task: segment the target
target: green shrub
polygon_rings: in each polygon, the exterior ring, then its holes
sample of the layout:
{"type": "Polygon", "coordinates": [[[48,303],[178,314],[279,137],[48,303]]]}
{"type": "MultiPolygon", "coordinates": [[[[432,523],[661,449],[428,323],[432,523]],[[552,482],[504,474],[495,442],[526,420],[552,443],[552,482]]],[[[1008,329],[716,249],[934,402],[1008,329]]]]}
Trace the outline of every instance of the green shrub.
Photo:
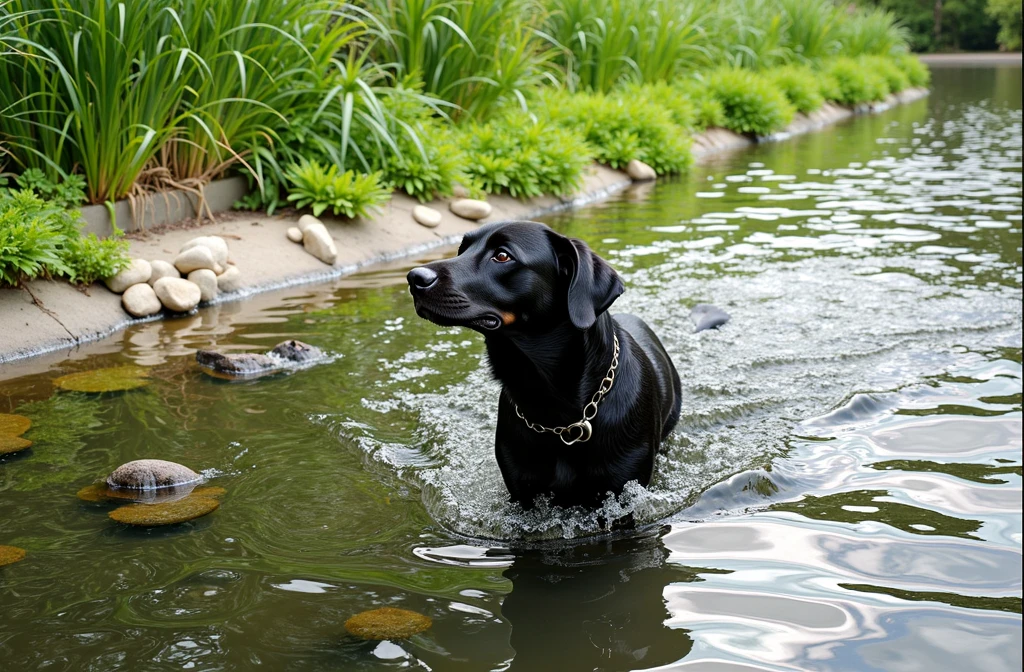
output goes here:
{"type": "Polygon", "coordinates": [[[728,68],[724,68],[711,73],[707,80],[708,89],[723,106],[726,119],[725,127],[741,133],[749,133],[763,136],[784,128],[792,119],[795,110],[783,94],[773,86],[769,80],[750,71],[728,68]]]}
{"type": "Polygon", "coordinates": [[[918,87],[924,87],[929,85],[931,77],[930,70],[917,57],[910,54],[899,54],[893,58],[894,64],[901,69],[906,76],[911,86],[918,87]]]}
{"type": "Polygon", "coordinates": [[[674,84],[692,103],[695,107],[694,130],[701,131],[713,127],[724,127],[726,123],[725,111],[720,101],[712,94],[705,82],[692,78],[674,84]]]}
{"type": "Polygon", "coordinates": [[[545,96],[546,113],[559,125],[579,132],[593,149],[596,160],[615,168],[623,167],[633,158],[650,164],[658,174],[669,174],[681,172],[691,164],[690,133],[673,123],[671,115],[664,107],[646,100],[627,95],[581,94],[570,95],[564,92],[551,92],[545,96]]]}
{"type": "Polygon", "coordinates": [[[882,76],[870,70],[858,60],[846,57],[841,57],[825,64],[824,73],[835,80],[836,84],[834,101],[847,105],[855,105],[884,99],[889,93],[887,82],[882,76]]]}
{"type": "Polygon", "coordinates": [[[687,94],[681,88],[661,82],[654,84],[632,85],[624,87],[619,95],[626,97],[640,99],[665,108],[674,124],[685,129],[694,129],[697,123],[698,111],[697,107],[687,94]]]}
{"type": "Polygon", "coordinates": [[[380,173],[358,174],[350,170],[340,173],[337,165],[331,165],[326,168],[316,161],[304,160],[300,163],[288,165],[284,175],[290,185],[287,200],[300,209],[310,207],[316,217],[329,208],[336,215],[342,214],[350,218],[367,215],[390,197],[390,192],[380,184],[380,173]]]}
{"type": "Polygon", "coordinates": [[[818,109],[825,102],[821,92],[821,83],[817,73],[805,66],[790,65],[768,71],[766,75],[773,85],[782,92],[798,112],[806,113],[818,109]]]}
{"type": "Polygon", "coordinates": [[[887,57],[879,56],[862,56],[860,60],[863,66],[870,71],[882,77],[886,82],[886,86],[890,93],[895,93],[904,90],[910,86],[909,78],[903,71],[894,61],[887,57]]]}
{"type": "Polygon", "coordinates": [[[548,194],[567,195],[581,186],[583,172],[592,159],[592,150],[578,133],[520,112],[512,112],[485,124],[471,124],[462,129],[459,144],[464,147],[467,173],[471,183],[492,194],[506,191],[514,197],[525,198],[548,194]]]}
{"type": "Polygon", "coordinates": [[[87,236],[75,235],[66,241],[61,252],[61,258],[67,268],[66,275],[71,283],[88,285],[98,280],[112,276],[127,266],[130,261],[128,241],[120,239],[117,235],[101,240],[93,232],[87,236]]]}

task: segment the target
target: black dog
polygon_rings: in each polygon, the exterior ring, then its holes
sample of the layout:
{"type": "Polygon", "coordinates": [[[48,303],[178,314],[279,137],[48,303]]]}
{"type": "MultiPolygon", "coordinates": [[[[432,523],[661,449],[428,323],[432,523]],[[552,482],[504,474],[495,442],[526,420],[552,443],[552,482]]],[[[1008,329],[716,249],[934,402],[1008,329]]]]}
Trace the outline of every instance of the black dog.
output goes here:
{"type": "Polygon", "coordinates": [[[492,372],[504,384],[499,401],[496,437],[496,457],[511,498],[528,508],[538,495],[551,495],[557,505],[596,505],[610,492],[618,494],[627,482],[634,480],[645,486],[650,482],[659,445],[674,427],[680,414],[681,388],[677,372],[659,339],[641,319],[629,314],[609,315],[606,311],[625,288],[616,272],[580,240],[569,239],[538,223],[521,221],[489,224],[464,236],[458,256],[412,269],[407,277],[418,315],[442,326],[467,326],[484,334],[492,372]]]}

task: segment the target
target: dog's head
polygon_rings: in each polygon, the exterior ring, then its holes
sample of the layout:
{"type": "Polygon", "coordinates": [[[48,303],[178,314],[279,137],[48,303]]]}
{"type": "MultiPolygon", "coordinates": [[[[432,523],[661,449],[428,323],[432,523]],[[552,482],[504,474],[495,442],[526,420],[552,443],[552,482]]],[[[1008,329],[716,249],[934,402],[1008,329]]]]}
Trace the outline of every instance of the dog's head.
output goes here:
{"type": "Polygon", "coordinates": [[[623,284],[616,272],[581,241],[560,235],[542,224],[524,221],[491,223],[465,235],[456,257],[412,269],[407,276],[417,313],[422,317],[442,326],[466,326],[486,334],[502,330],[545,330],[568,320],[580,330],[589,328],[623,291],[623,284]]]}

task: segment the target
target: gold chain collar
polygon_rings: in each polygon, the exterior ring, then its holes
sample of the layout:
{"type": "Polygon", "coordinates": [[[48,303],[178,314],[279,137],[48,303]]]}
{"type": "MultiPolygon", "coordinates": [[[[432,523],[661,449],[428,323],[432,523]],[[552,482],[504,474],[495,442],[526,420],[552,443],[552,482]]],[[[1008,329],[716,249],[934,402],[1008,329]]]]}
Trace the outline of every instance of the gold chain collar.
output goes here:
{"type": "Polygon", "coordinates": [[[530,429],[538,433],[555,433],[567,446],[579,442],[586,442],[592,437],[592,427],[590,421],[596,417],[599,404],[610,391],[614,383],[619,360],[620,347],[617,335],[613,334],[613,358],[609,369],[606,375],[602,380],[599,387],[583,410],[583,418],[579,421],[566,426],[550,428],[529,421],[520,410],[517,404],[513,401],[516,413],[530,429]]]}

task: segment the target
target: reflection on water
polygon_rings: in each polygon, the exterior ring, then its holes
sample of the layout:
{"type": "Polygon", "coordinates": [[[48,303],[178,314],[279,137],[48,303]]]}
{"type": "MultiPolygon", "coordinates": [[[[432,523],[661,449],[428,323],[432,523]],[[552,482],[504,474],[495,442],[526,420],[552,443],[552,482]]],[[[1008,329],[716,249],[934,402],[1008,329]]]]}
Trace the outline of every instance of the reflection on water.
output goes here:
{"type": "Polygon", "coordinates": [[[815,134],[723,157],[676,182],[644,186],[598,206],[550,220],[561,231],[584,238],[621,270],[629,288],[615,308],[644,315],[662,336],[684,380],[684,412],[649,489],[633,487],[598,514],[541,507],[528,513],[509,506],[492,454],[496,389],[483,370],[480,338],[416,319],[399,264],[325,286],[303,287],[212,307],[180,319],[142,324],[69,354],[42,357],[0,369],[0,410],[30,416],[32,448],[0,461],[0,543],[27,549],[26,559],[0,570],[0,656],[12,669],[537,670],[914,670],[1019,669],[1021,662],[1021,69],[937,70],[931,98],[815,134]],[[186,463],[226,490],[217,513],[180,525],[142,531],[117,526],[75,495],[119,464],[148,456],[186,463]],[[321,366],[267,379],[227,384],[200,374],[192,360],[196,348],[259,353],[288,338],[300,338],[334,355],[321,366]],[[403,641],[365,642],[346,634],[343,623],[355,613],[388,605],[431,617],[432,628],[403,641]],[[111,395],[54,394],[52,380],[64,374],[126,364],[147,366],[149,386],[111,395]],[[703,301],[726,307],[734,321],[718,332],[691,334],[689,307],[703,301]],[[641,526],[634,534],[602,535],[604,520],[630,514],[641,526]]]}

